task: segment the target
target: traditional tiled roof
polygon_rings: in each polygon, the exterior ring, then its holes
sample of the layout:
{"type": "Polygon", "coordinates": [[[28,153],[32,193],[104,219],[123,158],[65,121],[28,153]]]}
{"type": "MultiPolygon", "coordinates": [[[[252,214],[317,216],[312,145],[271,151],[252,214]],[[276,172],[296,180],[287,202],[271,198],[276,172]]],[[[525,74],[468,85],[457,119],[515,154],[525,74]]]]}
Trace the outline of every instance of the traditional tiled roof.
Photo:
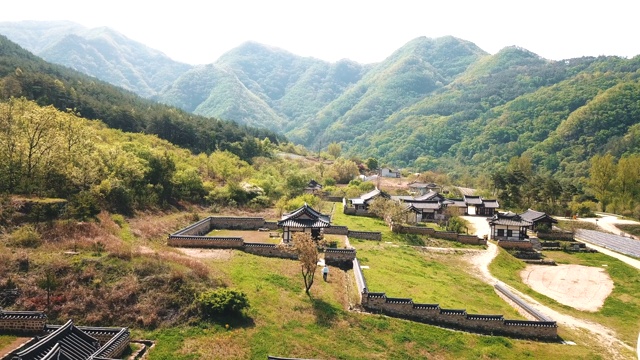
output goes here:
{"type": "Polygon", "coordinates": [[[437,198],[442,199],[440,198],[444,198],[439,193],[432,190],[431,190],[425,194],[414,198],[414,200],[418,201],[427,200],[433,200],[437,198]]]}
{"type": "Polygon", "coordinates": [[[554,223],[558,223],[556,222],[558,221],[547,214],[543,212],[536,211],[531,209],[529,209],[523,213],[519,215],[521,218],[534,223],[544,219],[545,220],[549,220],[554,223]]]}
{"type": "Polygon", "coordinates": [[[523,227],[528,227],[534,224],[533,222],[526,220],[522,219],[519,215],[512,213],[497,213],[491,218],[487,219],[490,225],[518,226],[523,227]]]}
{"type": "Polygon", "coordinates": [[[385,198],[390,198],[390,196],[376,188],[376,189],[364,194],[357,198],[349,199],[352,204],[362,204],[367,203],[372,200],[378,196],[381,196],[385,198]]]}
{"type": "Polygon", "coordinates": [[[305,190],[320,190],[322,189],[322,185],[317,182],[313,179],[311,179],[305,188],[305,190]]]}
{"type": "Polygon", "coordinates": [[[56,358],[72,360],[86,360],[100,348],[98,340],[90,336],[74,326],[70,319],[68,322],[55,331],[49,334],[32,345],[25,349],[14,353],[12,359],[19,360],[31,360],[52,359],[56,358]]]}
{"type": "Polygon", "coordinates": [[[310,207],[305,203],[302,207],[290,213],[283,215],[281,219],[277,224],[280,227],[309,228],[324,228],[330,226],[330,220],[328,215],[324,215],[310,207]]]}
{"type": "Polygon", "coordinates": [[[466,202],[462,199],[447,199],[452,202],[451,203],[450,205],[456,207],[467,207],[467,206],[466,202]]]}
{"type": "Polygon", "coordinates": [[[436,200],[437,201],[421,202],[408,202],[408,207],[406,208],[413,211],[418,210],[438,210],[443,206],[440,202],[436,200]]]}
{"type": "Polygon", "coordinates": [[[482,200],[480,196],[476,196],[464,195],[464,202],[468,205],[480,205],[482,204],[482,200]]]}
{"type": "Polygon", "coordinates": [[[482,202],[484,207],[487,208],[492,208],[496,209],[499,208],[499,205],[497,200],[487,200],[483,199],[482,202]]]}

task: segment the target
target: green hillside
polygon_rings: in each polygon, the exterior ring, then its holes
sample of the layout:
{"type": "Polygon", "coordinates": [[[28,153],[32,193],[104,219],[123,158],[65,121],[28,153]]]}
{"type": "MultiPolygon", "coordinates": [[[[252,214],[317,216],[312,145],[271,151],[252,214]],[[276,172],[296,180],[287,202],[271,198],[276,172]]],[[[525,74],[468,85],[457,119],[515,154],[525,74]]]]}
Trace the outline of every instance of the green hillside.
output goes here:
{"type": "Polygon", "coordinates": [[[229,149],[243,156],[241,147],[247,139],[268,137],[274,143],[284,139],[269,130],[243,127],[231,122],[193,115],[178,109],[147,100],[118,88],[64,67],[48,63],[26,51],[5,37],[0,36],[0,65],[1,97],[4,99],[23,96],[36,102],[41,105],[51,105],[61,110],[72,109],[83,117],[89,119],[98,119],[113,128],[131,132],[145,132],[156,135],[175,144],[198,152],[229,149]]]}

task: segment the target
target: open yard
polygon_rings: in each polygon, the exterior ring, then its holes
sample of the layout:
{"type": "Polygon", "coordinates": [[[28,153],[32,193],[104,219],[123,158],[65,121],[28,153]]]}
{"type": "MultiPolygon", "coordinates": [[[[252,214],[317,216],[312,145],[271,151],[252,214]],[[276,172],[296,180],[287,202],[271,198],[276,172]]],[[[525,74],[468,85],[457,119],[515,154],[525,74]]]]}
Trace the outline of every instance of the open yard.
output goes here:
{"type": "Polygon", "coordinates": [[[613,282],[604,268],[589,267],[581,265],[562,264],[557,266],[530,265],[520,272],[522,280],[534,290],[551,298],[562,304],[567,305],[579,310],[594,312],[601,308],[613,289],[613,282]]]}

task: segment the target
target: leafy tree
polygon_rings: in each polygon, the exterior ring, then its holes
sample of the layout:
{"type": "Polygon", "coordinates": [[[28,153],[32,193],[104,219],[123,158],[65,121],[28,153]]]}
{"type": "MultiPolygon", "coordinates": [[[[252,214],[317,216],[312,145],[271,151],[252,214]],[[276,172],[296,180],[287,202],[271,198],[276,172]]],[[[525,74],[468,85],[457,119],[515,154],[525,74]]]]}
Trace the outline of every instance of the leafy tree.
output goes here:
{"type": "Polygon", "coordinates": [[[353,161],[342,158],[337,158],[331,167],[331,176],[335,179],[337,183],[342,184],[346,184],[359,174],[357,165],[353,161]]]}
{"type": "Polygon", "coordinates": [[[338,158],[340,155],[342,150],[341,145],[335,142],[333,142],[328,145],[327,152],[334,158],[338,158]]]}
{"type": "Polygon", "coordinates": [[[383,219],[387,224],[391,225],[395,223],[400,224],[404,222],[406,218],[407,212],[401,203],[393,200],[381,197],[377,197],[379,198],[374,199],[369,206],[368,211],[374,214],[378,217],[383,219]]]}
{"type": "Polygon", "coordinates": [[[374,158],[371,157],[367,159],[365,164],[366,166],[369,170],[377,170],[379,166],[378,160],[374,158]]]}
{"type": "Polygon", "coordinates": [[[611,190],[611,183],[614,178],[616,170],[616,166],[614,162],[614,158],[610,153],[605,155],[596,155],[591,160],[591,167],[589,171],[590,176],[588,182],[590,187],[600,202],[602,207],[602,211],[605,212],[609,200],[608,196],[611,190]]]}

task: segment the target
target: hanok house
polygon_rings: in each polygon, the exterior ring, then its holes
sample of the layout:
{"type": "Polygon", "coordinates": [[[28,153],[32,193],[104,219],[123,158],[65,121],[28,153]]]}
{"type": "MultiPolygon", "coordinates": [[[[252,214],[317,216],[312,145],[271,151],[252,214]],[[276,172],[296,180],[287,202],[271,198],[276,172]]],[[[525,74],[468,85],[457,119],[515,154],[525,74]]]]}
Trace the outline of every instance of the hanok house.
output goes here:
{"type": "Polygon", "coordinates": [[[543,212],[536,211],[529,208],[528,210],[521,214],[519,214],[522,219],[532,222],[533,224],[531,228],[533,230],[537,230],[540,228],[545,228],[551,231],[553,224],[557,224],[557,220],[547,214],[543,212]]]}
{"type": "Polygon", "coordinates": [[[428,221],[443,220],[444,218],[443,210],[444,208],[443,203],[439,200],[429,200],[431,201],[413,202],[404,202],[407,204],[406,209],[408,210],[407,221],[410,223],[416,223],[428,221]]]}
{"type": "Polygon", "coordinates": [[[310,207],[305,203],[302,207],[292,212],[283,215],[281,219],[277,223],[278,227],[283,229],[283,242],[287,243],[292,240],[292,233],[297,232],[301,232],[310,233],[313,239],[319,239],[323,228],[331,227],[329,215],[324,215],[310,207]]]}
{"type": "Polygon", "coordinates": [[[521,216],[511,212],[503,213],[498,212],[492,217],[487,220],[491,228],[490,238],[494,240],[509,240],[522,241],[527,239],[527,228],[531,227],[534,224],[532,222],[524,219],[521,216]]]}
{"type": "Polygon", "coordinates": [[[23,347],[12,351],[6,359],[19,360],[47,360],[51,359],[66,360],[112,359],[120,357],[129,345],[130,335],[128,328],[86,328],[76,327],[70,319],[66,324],[61,326],[47,327],[44,330],[47,335],[37,338],[23,347]]]}
{"type": "Polygon", "coordinates": [[[320,193],[322,190],[322,185],[317,182],[313,179],[312,178],[304,189],[304,193],[315,194],[320,193]]]}
{"type": "Polygon", "coordinates": [[[451,203],[449,206],[458,210],[458,215],[470,215],[489,216],[493,216],[496,212],[499,206],[497,200],[491,200],[483,199],[479,196],[464,195],[463,199],[450,199],[451,203]]]}
{"type": "Polygon", "coordinates": [[[357,198],[348,199],[348,203],[351,207],[355,208],[356,212],[361,211],[367,211],[369,206],[372,201],[379,197],[390,198],[390,196],[384,192],[383,192],[377,188],[365,194],[364,194],[357,198]]]}

